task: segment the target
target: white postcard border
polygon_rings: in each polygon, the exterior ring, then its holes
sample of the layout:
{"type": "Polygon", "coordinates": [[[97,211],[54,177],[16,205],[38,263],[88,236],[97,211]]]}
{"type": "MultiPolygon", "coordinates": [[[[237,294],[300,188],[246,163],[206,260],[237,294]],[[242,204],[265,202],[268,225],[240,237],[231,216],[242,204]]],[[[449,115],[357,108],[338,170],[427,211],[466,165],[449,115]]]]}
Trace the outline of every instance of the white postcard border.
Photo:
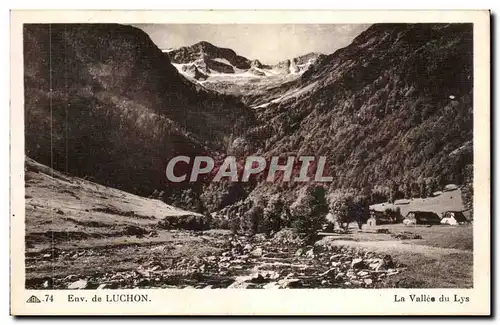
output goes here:
{"type": "Polygon", "coordinates": [[[329,11],[266,10],[212,11],[98,11],[28,10],[30,11],[11,11],[11,216],[11,313],[15,315],[159,315],[319,315],[485,315],[490,313],[490,147],[490,27],[488,11],[400,11],[329,11]],[[458,23],[469,22],[474,24],[474,243],[474,287],[470,289],[307,289],[273,290],[218,289],[209,290],[187,289],[111,290],[25,290],[24,245],[24,137],[22,23],[134,23],[328,23],[443,22],[458,23]],[[406,296],[410,294],[439,296],[444,295],[469,296],[470,303],[395,303],[395,295],[406,296]],[[136,303],[103,303],[91,302],[93,295],[120,294],[147,294],[150,302],[136,303]],[[53,293],[56,303],[29,304],[25,301],[33,294],[40,296],[53,293]],[[87,297],[88,303],[69,303],[66,298],[70,294],[87,297]]]}

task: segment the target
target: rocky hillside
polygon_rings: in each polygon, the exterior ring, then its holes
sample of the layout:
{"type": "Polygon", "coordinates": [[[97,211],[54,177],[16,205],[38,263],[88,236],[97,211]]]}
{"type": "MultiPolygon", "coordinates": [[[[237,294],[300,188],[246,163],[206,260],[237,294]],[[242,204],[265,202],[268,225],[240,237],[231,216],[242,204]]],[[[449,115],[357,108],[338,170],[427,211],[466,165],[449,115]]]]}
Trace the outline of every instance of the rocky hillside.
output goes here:
{"type": "Polygon", "coordinates": [[[44,164],[77,176],[93,179],[102,184],[148,195],[155,189],[165,188],[165,165],[173,155],[184,154],[190,156],[203,152],[211,152],[224,149],[230,136],[240,134],[255,121],[253,114],[236,99],[209,91],[185,79],[171,64],[168,55],[162,52],[142,30],[133,27],[113,24],[44,24],[40,25],[26,24],[24,28],[25,110],[26,154],[44,164]]]}
{"type": "MultiPolygon", "coordinates": [[[[309,69],[299,79],[271,89],[263,96],[250,95],[244,99],[253,105],[263,125],[249,133],[247,141],[260,148],[258,152],[267,155],[303,155],[326,156],[330,173],[334,178],[329,191],[341,188],[353,188],[357,189],[383,187],[394,181],[401,192],[420,183],[431,181],[441,185],[448,182],[463,184],[466,166],[472,163],[473,115],[472,24],[381,24],[374,25],[359,35],[350,45],[331,54],[309,69]]],[[[261,185],[266,188],[276,190],[275,185],[261,185]]]]}

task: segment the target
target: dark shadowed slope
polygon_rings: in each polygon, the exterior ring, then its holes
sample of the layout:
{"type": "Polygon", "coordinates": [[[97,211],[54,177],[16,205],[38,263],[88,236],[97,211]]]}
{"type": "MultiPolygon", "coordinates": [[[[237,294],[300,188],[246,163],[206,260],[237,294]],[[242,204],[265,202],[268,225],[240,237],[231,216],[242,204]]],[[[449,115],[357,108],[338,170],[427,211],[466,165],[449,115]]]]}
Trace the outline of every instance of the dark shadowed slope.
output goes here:
{"type": "Polygon", "coordinates": [[[146,194],[165,185],[164,168],[169,158],[176,154],[193,155],[200,152],[215,151],[225,147],[231,134],[241,134],[254,119],[253,114],[235,99],[207,91],[193,84],[180,75],[171,64],[167,55],[157,48],[145,33],[137,28],[113,24],[50,24],[37,25],[27,24],[24,28],[25,108],[26,154],[42,163],[78,176],[90,176],[100,183],[146,194]]]}

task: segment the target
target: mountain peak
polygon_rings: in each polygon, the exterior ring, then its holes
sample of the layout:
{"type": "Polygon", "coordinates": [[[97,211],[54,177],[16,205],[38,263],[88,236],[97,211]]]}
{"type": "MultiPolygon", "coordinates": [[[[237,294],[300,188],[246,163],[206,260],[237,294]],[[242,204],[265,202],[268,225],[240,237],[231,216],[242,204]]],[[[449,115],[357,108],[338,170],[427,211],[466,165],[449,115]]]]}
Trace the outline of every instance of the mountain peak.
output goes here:
{"type": "Polygon", "coordinates": [[[221,48],[207,41],[200,41],[196,43],[190,46],[193,47],[199,47],[214,48],[212,47],[221,48]]]}
{"type": "Polygon", "coordinates": [[[249,60],[247,58],[237,55],[235,51],[231,49],[219,47],[207,41],[201,41],[190,46],[186,46],[169,52],[168,55],[173,63],[182,64],[191,63],[200,60],[204,61],[205,65],[211,66],[216,65],[226,71],[236,68],[241,69],[249,69],[251,65],[249,60]],[[221,66],[222,63],[225,66],[221,66]]]}
{"type": "Polygon", "coordinates": [[[276,69],[290,73],[301,73],[309,69],[309,67],[315,63],[319,59],[325,58],[326,55],[316,52],[309,52],[309,53],[296,57],[288,59],[283,60],[272,66],[276,69]]]}

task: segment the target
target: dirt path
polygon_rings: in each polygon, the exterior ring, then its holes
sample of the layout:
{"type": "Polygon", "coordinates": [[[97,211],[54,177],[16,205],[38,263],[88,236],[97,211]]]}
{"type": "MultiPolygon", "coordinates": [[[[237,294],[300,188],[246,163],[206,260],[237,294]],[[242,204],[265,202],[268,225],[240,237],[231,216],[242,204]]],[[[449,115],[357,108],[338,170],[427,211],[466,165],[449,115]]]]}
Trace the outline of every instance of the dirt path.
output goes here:
{"type": "Polygon", "coordinates": [[[460,249],[436,247],[418,244],[420,240],[404,241],[395,240],[389,241],[380,241],[362,242],[350,240],[333,240],[335,245],[357,247],[378,252],[386,252],[388,253],[393,251],[420,254],[435,257],[440,255],[459,254],[465,254],[468,252],[460,249]]]}

